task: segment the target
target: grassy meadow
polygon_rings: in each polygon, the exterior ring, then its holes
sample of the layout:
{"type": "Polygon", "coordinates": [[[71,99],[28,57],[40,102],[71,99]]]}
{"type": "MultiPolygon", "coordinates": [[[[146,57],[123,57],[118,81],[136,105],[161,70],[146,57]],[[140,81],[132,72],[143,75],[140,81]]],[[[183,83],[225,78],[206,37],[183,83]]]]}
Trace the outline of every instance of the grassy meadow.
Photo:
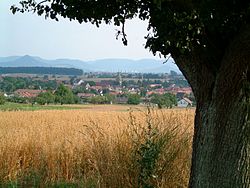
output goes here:
{"type": "Polygon", "coordinates": [[[85,105],[79,104],[73,104],[65,105],[67,104],[62,105],[56,104],[43,105],[35,104],[24,104],[18,103],[6,102],[5,104],[1,105],[0,106],[0,111],[28,111],[47,110],[66,110],[79,109],[95,111],[128,111],[129,109],[133,109],[138,110],[145,109],[145,106],[144,106],[136,105],[138,106],[132,105],[93,105],[83,104],[85,105]]]}
{"type": "Polygon", "coordinates": [[[48,105],[28,104],[15,103],[9,102],[4,103],[6,104],[0,105],[0,111],[28,111],[45,110],[66,110],[75,109],[79,109],[80,107],[75,106],[57,105],[48,105]]]}
{"type": "Polygon", "coordinates": [[[161,110],[141,108],[134,108],[128,111],[128,106],[123,107],[108,105],[98,105],[94,107],[89,106],[79,109],[59,110],[19,111],[0,111],[0,187],[96,187],[100,188],[137,187],[187,187],[191,160],[191,140],[193,132],[194,109],[183,109],[161,110]]]}

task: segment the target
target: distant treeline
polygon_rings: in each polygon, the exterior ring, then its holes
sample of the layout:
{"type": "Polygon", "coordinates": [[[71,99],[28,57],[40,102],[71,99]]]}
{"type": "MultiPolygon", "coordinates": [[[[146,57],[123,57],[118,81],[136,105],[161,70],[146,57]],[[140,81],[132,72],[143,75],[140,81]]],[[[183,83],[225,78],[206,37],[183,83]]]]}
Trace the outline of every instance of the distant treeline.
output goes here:
{"type": "Polygon", "coordinates": [[[49,67],[0,67],[0,74],[13,74],[17,73],[32,74],[44,74],[61,75],[82,75],[83,73],[83,71],[79,69],[71,68],[67,68],[49,67]]]}

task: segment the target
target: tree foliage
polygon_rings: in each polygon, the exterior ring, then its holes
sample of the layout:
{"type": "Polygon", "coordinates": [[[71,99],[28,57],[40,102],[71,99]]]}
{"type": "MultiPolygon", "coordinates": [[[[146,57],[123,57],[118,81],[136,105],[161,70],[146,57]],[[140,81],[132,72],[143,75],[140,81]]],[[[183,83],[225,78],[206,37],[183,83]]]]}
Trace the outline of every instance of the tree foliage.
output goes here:
{"type": "Polygon", "coordinates": [[[156,94],[154,94],[151,99],[151,102],[158,105],[158,109],[159,107],[160,109],[165,107],[168,108],[172,108],[172,107],[177,105],[177,101],[175,96],[171,94],[167,93],[162,95],[156,94]]]}
{"type": "Polygon", "coordinates": [[[98,96],[94,96],[90,98],[88,102],[92,103],[93,104],[109,104],[114,100],[112,96],[110,95],[106,95],[100,96],[100,95],[98,96]]]}
{"type": "Polygon", "coordinates": [[[46,91],[48,92],[43,92],[38,95],[35,100],[37,103],[42,105],[47,104],[54,103],[55,101],[55,97],[51,91],[46,91]]]}
{"type": "Polygon", "coordinates": [[[55,102],[62,104],[73,104],[75,100],[74,101],[74,96],[72,90],[71,90],[62,84],[60,85],[59,86],[55,92],[55,102]]]}
{"type": "Polygon", "coordinates": [[[6,101],[5,97],[1,92],[0,95],[0,105],[3,105],[5,102],[6,101]]]}
{"type": "Polygon", "coordinates": [[[13,77],[3,77],[1,82],[0,83],[0,90],[4,92],[12,92],[18,89],[27,89],[31,88],[38,89],[56,89],[57,85],[56,81],[54,80],[43,81],[41,80],[34,80],[31,78],[13,77]]]}
{"type": "Polygon", "coordinates": [[[58,20],[60,16],[72,20],[76,20],[80,23],[85,22],[89,22],[98,26],[102,23],[108,24],[113,23],[114,25],[121,26],[121,30],[117,32],[117,36],[122,35],[122,41],[126,46],[127,40],[125,32],[125,23],[126,19],[131,19],[137,16],[143,20],[149,20],[148,31],[150,32],[145,37],[147,40],[146,46],[154,53],[159,52],[165,56],[171,53],[175,58],[188,53],[197,48],[205,52],[214,52],[212,57],[212,66],[217,69],[220,65],[220,61],[224,48],[239,31],[242,26],[249,22],[250,14],[250,5],[249,1],[221,0],[223,1],[209,0],[190,0],[186,1],[180,0],[176,0],[172,1],[168,0],[115,0],[74,0],[46,0],[38,2],[32,0],[20,1],[21,7],[13,6],[11,8],[12,12],[21,11],[19,12],[31,11],[35,12],[39,15],[43,15],[52,19],[58,20]]]}
{"type": "Polygon", "coordinates": [[[16,95],[15,95],[11,97],[8,97],[7,100],[8,102],[19,103],[27,103],[28,101],[29,100],[25,97],[20,97],[16,95]]]}
{"type": "Polygon", "coordinates": [[[129,96],[128,94],[128,99],[127,103],[130,104],[137,105],[141,102],[140,95],[136,94],[130,94],[129,96]]]}

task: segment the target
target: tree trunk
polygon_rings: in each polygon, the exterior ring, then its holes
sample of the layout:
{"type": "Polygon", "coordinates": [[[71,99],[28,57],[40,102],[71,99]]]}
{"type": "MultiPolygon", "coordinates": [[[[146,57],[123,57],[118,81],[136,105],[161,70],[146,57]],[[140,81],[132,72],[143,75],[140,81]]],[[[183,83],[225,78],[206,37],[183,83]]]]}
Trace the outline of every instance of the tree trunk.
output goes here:
{"type": "Polygon", "coordinates": [[[247,98],[240,93],[229,88],[228,86],[227,91],[223,91],[221,87],[217,89],[218,95],[207,105],[205,107],[200,99],[196,110],[195,127],[195,131],[193,149],[192,168],[191,172],[190,187],[200,187],[198,188],[207,187],[230,187],[234,188],[239,187],[250,187],[249,174],[249,131],[250,122],[249,117],[249,105],[247,108],[247,98]],[[231,95],[235,97],[228,100],[226,95],[231,95]]]}
{"type": "Polygon", "coordinates": [[[197,102],[195,121],[191,174],[190,178],[189,187],[196,188],[202,188],[211,187],[217,188],[230,187],[235,188],[239,187],[250,188],[250,96],[250,29],[248,28],[241,32],[239,36],[229,45],[222,59],[220,68],[215,72],[207,65],[201,62],[207,59],[197,56],[187,62],[183,61],[176,62],[189,81],[193,89],[197,102]],[[186,65],[191,62],[195,64],[194,66],[186,65]]]}

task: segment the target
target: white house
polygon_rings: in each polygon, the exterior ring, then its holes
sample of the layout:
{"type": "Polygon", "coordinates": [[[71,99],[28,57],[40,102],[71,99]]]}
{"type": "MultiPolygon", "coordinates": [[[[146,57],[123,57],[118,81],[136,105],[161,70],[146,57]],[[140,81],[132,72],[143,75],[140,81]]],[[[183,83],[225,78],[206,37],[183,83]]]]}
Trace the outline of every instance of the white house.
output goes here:
{"type": "Polygon", "coordinates": [[[79,80],[77,83],[73,84],[79,86],[84,83],[84,81],[82,80],[83,79],[79,80]]]}
{"type": "Polygon", "coordinates": [[[187,98],[182,98],[184,99],[179,100],[177,104],[178,107],[191,107],[192,105],[192,101],[187,98]]]}

